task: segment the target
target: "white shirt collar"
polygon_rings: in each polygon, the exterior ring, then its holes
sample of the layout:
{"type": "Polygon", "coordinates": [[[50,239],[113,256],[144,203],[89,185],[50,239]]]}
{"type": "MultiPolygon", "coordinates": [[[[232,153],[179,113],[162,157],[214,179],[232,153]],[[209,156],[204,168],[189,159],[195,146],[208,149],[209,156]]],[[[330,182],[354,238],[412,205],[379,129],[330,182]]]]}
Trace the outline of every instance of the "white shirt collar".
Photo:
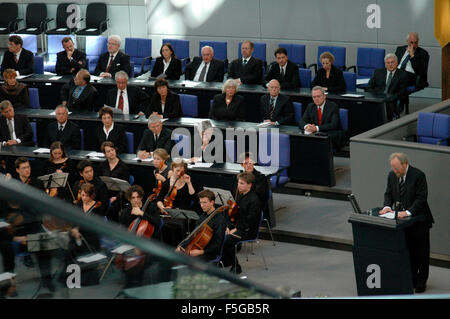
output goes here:
{"type": "Polygon", "coordinates": [[[109,135],[114,128],[114,123],[113,121],[111,127],[109,131],[106,130],[105,126],[103,126],[103,131],[105,132],[107,139],[109,135]]]}

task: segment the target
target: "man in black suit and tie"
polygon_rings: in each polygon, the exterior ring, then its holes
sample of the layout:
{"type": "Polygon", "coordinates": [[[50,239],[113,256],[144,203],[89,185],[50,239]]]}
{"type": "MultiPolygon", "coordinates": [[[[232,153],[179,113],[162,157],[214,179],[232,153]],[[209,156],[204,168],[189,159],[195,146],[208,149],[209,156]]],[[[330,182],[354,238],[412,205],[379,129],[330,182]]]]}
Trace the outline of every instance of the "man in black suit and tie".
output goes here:
{"type": "Polygon", "coordinates": [[[108,37],[108,52],[101,54],[94,72],[94,75],[99,76],[105,78],[114,78],[116,72],[122,70],[126,72],[131,77],[131,72],[130,57],[126,54],[120,51],[121,39],[118,35],[112,35],[108,37]]]}
{"type": "Polygon", "coordinates": [[[301,84],[299,76],[299,69],[297,65],[289,60],[288,59],[287,52],[285,48],[278,48],[275,52],[276,61],[270,64],[269,69],[267,73],[265,78],[264,85],[267,86],[270,80],[275,79],[281,84],[281,89],[296,88],[300,88],[301,84]]]}
{"type": "Polygon", "coordinates": [[[410,262],[413,284],[416,293],[420,293],[426,291],[426,284],[429,274],[430,236],[430,229],[434,221],[431,211],[427,202],[427,198],[428,192],[425,174],[420,170],[409,165],[407,156],[402,153],[394,153],[390,155],[390,163],[392,170],[389,174],[387,186],[384,196],[384,208],[378,213],[382,215],[389,212],[393,212],[394,206],[399,202],[398,218],[405,218],[411,216],[418,216],[422,215],[426,218],[406,230],[405,236],[406,242],[410,257],[410,262]]]}
{"type": "Polygon", "coordinates": [[[429,60],[429,56],[428,52],[419,46],[419,37],[416,32],[412,32],[408,34],[406,41],[408,45],[397,47],[395,53],[398,59],[399,63],[399,69],[403,70],[407,73],[408,77],[408,86],[415,85],[418,89],[422,89],[428,87],[427,76],[428,66],[429,60]]]}
{"type": "Polygon", "coordinates": [[[150,102],[150,98],[140,87],[134,86],[127,87],[128,81],[128,75],[125,71],[120,71],[115,74],[116,88],[110,89],[107,93],[106,100],[105,104],[113,108],[120,110],[125,114],[135,114],[144,115],[144,111],[145,111],[150,102]]]}
{"type": "Polygon", "coordinates": [[[301,129],[308,133],[324,132],[330,136],[334,148],[340,149],[345,136],[344,132],[341,127],[339,111],[338,105],[331,101],[327,101],[324,88],[317,86],[312,89],[312,94],[313,102],[308,105],[300,121],[299,126],[301,129]]]}
{"type": "Polygon", "coordinates": [[[228,79],[237,79],[238,83],[249,84],[261,84],[262,76],[262,71],[263,63],[260,59],[252,57],[254,50],[254,46],[253,42],[247,40],[242,43],[241,48],[242,59],[237,59],[231,62],[228,73],[228,79]]]}
{"type": "Polygon", "coordinates": [[[406,90],[408,82],[408,77],[405,71],[398,69],[398,60],[396,54],[389,53],[384,57],[385,64],[385,68],[376,69],[368,84],[367,91],[386,94],[385,102],[386,104],[386,112],[388,121],[393,121],[394,115],[399,118],[399,111],[397,106],[400,100],[406,97],[406,90]]]}
{"type": "Polygon", "coordinates": [[[95,87],[90,84],[90,75],[88,71],[82,68],[76,75],[74,79],[72,79],[62,87],[60,92],[62,103],[65,106],[71,111],[97,111],[99,108],[99,100],[97,91],[95,87]]]}
{"type": "Polygon", "coordinates": [[[32,52],[23,48],[22,49],[23,42],[22,38],[17,35],[13,35],[8,38],[8,50],[4,53],[3,60],[1,66],[1,71],[2,75],[6,69],[12,69],[16,70],[17,76],[23,75],[34,74],[34,56],[32,52]]]}
{"type": "Polygon", "coordinates": [[[64,37],[62,40],[63,51],[57,53],[57,59],[55,69],[57,75],[75,75],[81,69],[86,67],[86,54],[79,50],[74,48],[74,44],[71,37],[64,37]]]}
{"type": "Polygon", "coordinates": [[[81,150],[81,137],[80,128],[77,124],[73,122],[68,120],[68,110],[66,106],[62,105],[58,105],[55,110],[56,122],[49,123],[47,127],[45,142],[45,147],[50,147],[52,143],[56,141],[60,141],[64,146],[66,150],[68,149],[81,150]]]}
{"type": "Polygon", "coordinates": [[[185,79],[195,81],[218,82],[223,82],[224,72],[224,63],[218,59],[214,59],[214,51],[212,47],[208,46],[204,46],[201,50],[202,57],[194,57],[193,61],[186,66],[185,75],[185,79]]]}
{"type": "Polygon", "coordinates": [[[0,110],[2,115],[0,118],[0,134],[1,142],[2,146],[20,145],[27,146],[34,146],[33,137],[33,132],[31,126],[27,117],[23,115],[15,114],[14,109],[10,101],[5,100],[0,103],[0,110]]]}
{"type": "Polygon", "coordinates": [[[273,125],[291,125],[294,121],[294,111],[293,106],[290,100],[287,96],[280,94],[280,83],[276,79],[272,79],[268,84],[269,93],[262,96],[260,100],[260,103],[262,118],[264,122],[269,122],[273,125]]]}
{"type": "Polygon", "coordinates": [[[137,154],[140,159],[145,159],[151,157],[154,150],[158,148],[164,148],[170,155],[173,143],[171,137],[171,130],[164,128],[162,124],[161,119],[158,115],[151,115],[148,120],[148,124],[149,130],[145,130],[142,138],[139,144],[137,154]]]}

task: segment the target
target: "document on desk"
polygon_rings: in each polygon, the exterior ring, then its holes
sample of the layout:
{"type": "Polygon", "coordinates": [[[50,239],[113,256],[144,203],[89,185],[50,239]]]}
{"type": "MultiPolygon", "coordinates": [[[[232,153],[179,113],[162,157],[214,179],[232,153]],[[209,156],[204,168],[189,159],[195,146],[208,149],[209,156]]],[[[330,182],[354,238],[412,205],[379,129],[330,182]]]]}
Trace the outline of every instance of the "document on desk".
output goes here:
{"type": "Polygon", "coordinates": [[[365,97],[363,96],[365,95],[357,94],[343,94],[340,96],[344,97],[359,98],[365,97]]]}
{"type": "Polygon", "coordinates": [[[65,31],[69,29],[67,28],[60,28],[56,29],[56,31],[65,31]]]}
{"type": "MultiPolygon", "coordinates": [[[[55,112],[57,111],[54,111],[52,112],[48,115],[52,115],[52,116],[57,114],[55,112]]],[[[70,110],[68,113],[69,115],[73,113],[71,111],[70,110]]]]}
{"type": "Polygon", "coordinates": [[[62,78],[62,76],[53,76],[48,79],[50,80],[58,80],[62,78]]]}
{"type": "Polygon", "coordinates": [[[93,152],[95,151],[91,152],[87,154],[86,155],[86,156],[91,157],[101,157],[101,158],[105,157],[104,153],[98,152],[93,152]]]}
{"type": "Polygon", "coordinates": [[[18,79],[18,80],[26,78],[31,76],[33,74],[28,74],[30,75],[20,75],[15,78],[18,79]]]}
{"type": "Polygon", "coordinates": [[[395,218],[395,214],[394,212],[390,212],[382,215],[379,215],[379,217],[387,218],[389,219],[393,219],[395,218]]]}
{"type": "Polygon", "coordinates": [[[131,245],[123,244],[111,251],[113,253],[118,254],[122,254],[135,248],[135,247],[131,245]]]}
{"type": "Polygon", "coordinates": [[[1,221],[0,224],[0,229],[3,228],[8,227],[10,224],[6,222],[1,221]]]}
{"type": "Polygon", "coordinates": [[[153,158],[151,157],[145,159],[141,159],[138,157],[135,158],[131,160],[135,161],[150,162],[154,161],[153,160],[153,158]]]}
{"type": "Polygon", "coordinates": [[[257,123],[257,127],[266,127],[271,126],[271,123],[269,122],[263,122],[258,124],[257,123]]]}
{"type": "Polygon", "coordinates": [[[147,81],[145,80],[135,80],[132,82],[139,83],[143,83],[147,81]]]}
{"type": "Polygon", "coordinates": [[[76,259],[80,262],[87,263],[95,262],[104,259],[108,258],[105,255],[97,253],[98,254],[91,255],[93,256],[83,257],[78,258],[76,259]]]}
{"type": "Polygon", "coordinates": [[[7,272],[0,274],[0,283],[1,281],[10,280],[12,277],[13,279],[16,275],[15,273],[7,272]]]}
{"type": "Polygon", "coordinates": [[[30,28],[27,28],[26,31],[35,31],[39,29],[35,27],[34,27],[30,28]]]}
{"type": "Polygon", "coordinates": [[[33,153],[46,154],[50,154],[50,149],[48,148],[39,148],[34,150],[33,149],[33,153]]]}
{"type": "Polygon", "coordinates": [[[357,85],[368,84],[370,80],[370,78],[366,78],[368,79],[357,79],[356,82],[357,85]]]}
{"type": "Polygon", "coordinates": [[[190,80],[185,80],[182,82],[182,86],[184,84],[185,86],[192,87],[198,86],[201,82],[189,81],[190,80]]]}
{"type": "Polygon", "coordinates": [[[206,163],[198,162],[200,163],[190,164],[189,163],[188,168],[209,168],[214,164],[212,163],[206,163]]]}
{"type": "Polygon", "coordinates": [[[90,78],[90,82],[94,81],[98,81],[103,79],[102,77],[98,76],[91,75],[90,78]]]}

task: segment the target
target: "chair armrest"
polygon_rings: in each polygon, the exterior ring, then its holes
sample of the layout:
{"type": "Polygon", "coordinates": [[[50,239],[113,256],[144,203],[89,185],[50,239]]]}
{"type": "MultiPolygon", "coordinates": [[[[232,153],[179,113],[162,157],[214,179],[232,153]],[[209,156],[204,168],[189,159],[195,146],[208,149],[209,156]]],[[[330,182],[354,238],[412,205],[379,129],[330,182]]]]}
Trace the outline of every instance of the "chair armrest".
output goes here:
{"type": "Polygon", "coordinates": [[[147,60],[149,60],[150,69],[151,67],[152,56],[148,56],[148,57],[143,58],[141,66],[141,74],[145,73],[144,72],[144,68],[145,62],[147,60]]]}
{"type": "Polygon", "coordinates": [[[412,135],[408,135],[402,138],[403,141],[406,141],[417,142],[417,135],[413,134],[412,135]]]}
{"type": "Polygon", "coordinates": [[[437,143],[437,145],[441,145],[443,141],[444,142],[448,140],[447,138],[444,138],[440,139],[437,143]]]}
{"type": "Polygon", "coordinates": [[[310,69],[308,68],[314,67],[315,74],[317,74],[317,70],[318,66],[315,62],[314,64],[308,65],[307,68],[310,69]]]}
{"type": "Polygon", "coordinates": [[[111,19],[108,18],[107,19],[101,22],[99,28],[99,30],[102,34],[104,31],[105,29],[106,31],[106,27],[104,30],[104,26],[108,27],[107,26],[107,22],[111,19]]]}
{"type": "Polygon", "coordinates": [[[24,20],[20,18],[17,18],[13,20],[8,23],[8,28],[9,32],[13,33],[17,31],[18,29],[18,24],[21,20],[22,21],[24,20]]]}
{"type": "Polygon", "coordinates": [[[47,18],[41,22],[41,24],[40,28],[42,32],[46,32],[48,28],[48,23],[54,20],[54,18],[47,18]]]}
{"type": "Polygon", "coordinates": [[[356,66],[354,65],[352,66],[351,66],[345,69],[345,71],[349,71],[349,70],[353,69],[353,72],[356,73],[357,71],[356,70],[356,66]]]}

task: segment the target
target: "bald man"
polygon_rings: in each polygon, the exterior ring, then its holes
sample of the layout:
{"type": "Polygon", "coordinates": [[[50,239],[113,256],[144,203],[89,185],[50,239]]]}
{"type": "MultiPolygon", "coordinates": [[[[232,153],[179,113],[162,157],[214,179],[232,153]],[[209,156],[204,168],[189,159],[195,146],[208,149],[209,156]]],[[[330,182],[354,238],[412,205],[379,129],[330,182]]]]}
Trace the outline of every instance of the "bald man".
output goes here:
{"type": "Polygon", "coordinates": [[[269,92],[261,97],[260,101],[260,105],[262,117],[263,121],[269,122],[273,125],[294,125],[294,111],[293,106],[290,100],[287,96],[280,94],[280,84],[278,80],[274,79],[268,82],[267,87],[269,92]]]}
{"type": "Polygon", "coordinates": [[[185,79],[193,81],[216,82],[223,82],[224,74],[224,63],[220,60],[214,58],[214,51],[212,47],[208,46],[204,46],[201,50],[202,57],[194,57],[193,61],[186,66],[185,75],[185,79]]]}
{"type": "Polygon", "coordinates": [[[427,76],[428,66],[429,60],[429,56],[428,52],[419,46],[419,35],[415,32],[411,32],[406,36],[406,41],[407,45],[397,47],[395,54],[397,56],[399,63],[399,69],[406,71],[408,76],[408,86],[415,85],[420,89],[428,87],[427,76]]]}
{"type": "Polygon", "coordinates": [[[69,111],[98,111],[100,105],[99,102],[98,93],[95,87],[90,84],[90,72],[84,69],[79,70],[74,79],[71,80],[63,86],[60,92],[62,104],[67,107],[69,111]]]}

